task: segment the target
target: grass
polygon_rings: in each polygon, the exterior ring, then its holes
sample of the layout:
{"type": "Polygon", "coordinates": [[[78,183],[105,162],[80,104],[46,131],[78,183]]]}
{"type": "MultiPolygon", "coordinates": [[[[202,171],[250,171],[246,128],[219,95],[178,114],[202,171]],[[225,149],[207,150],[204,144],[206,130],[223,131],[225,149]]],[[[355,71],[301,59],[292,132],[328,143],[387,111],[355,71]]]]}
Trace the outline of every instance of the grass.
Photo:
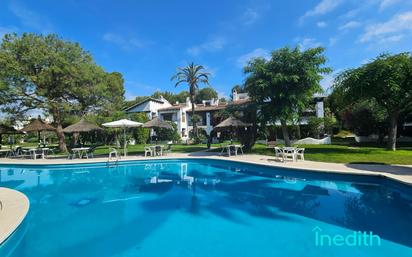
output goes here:
{"type": "MultiPolygon", "coordinates": [[[[207,150],[207,146],[202,144],[198,145],[185,145],[181,144],[183,145],[173,145],[172,148],[172,152],[181,153],[187,153],[199,151],[203,150],[207,150]]],[[[128,155],[133,155],[144,154],[144,146],[146,145],[140,144],[138,145],[129,145],[128,148],[128,155]]],[[[110,147],[114,148],[111,146],[100,146],[94,151],[95,155],[107,155],[109,152],[110,147]]],[[[117,149],[121,152],[122,152],[123,149],[117,149]]]]}
{"type": "MultiPolygon", "coordinates": [[[[299,145],[299,147],[305,148],[305,159],[307,160],[324,162],[343,163],[386,164],[397,164],[412,165],[412,147],[403,146],[399,147],[397,151],[390,151],[386,150],[382,147],[373,146],[354,146],[335,143],[331,145],[299,145]]],[[[252,153],[270,155],[274,155],[273,149],[267,149],[264,145],[258,144],[252,149],[252,153]]]]}
{"type": "MultiPolygon", "coordinates": [[[[374,144],[369,144],[357,145],[353,142],[349,142],[346,140],[334,138],[332,145],[300,145],[299,147],[305,147],[305,159],[307,160],[325,162],[341,163],[396,164],[412,165],[412,145],[400,145],[397,151],[387,151],[384,147],[374,144]]],[[[172,152],[181,153],[189,153],[208,149],[205,144],[193,145],[183,145],[172,145],[172,152]]],[[[273,149],[269,149],[264,145],[260,144],[256,144],[250,153],[269,155],[274,155],[273,149]]],[[[128,145],[128,155],[140,155],[144,153],[144,144],[139,145],[128,145]]],[[[110,146],[100,146],[95,151],[95,155],[108,155],[110,146]]],[[[213,147],[219,147],[221,144],[214,144],[213,147]]],[[[30,144],[31,146],[35,146],[37,144],[30,144]]],[[[220,149],[216,149],[215,152],[220,151],[220,149]]],[[[29,144],[24,144],[24,146],[29,146],[29,144]]]]}

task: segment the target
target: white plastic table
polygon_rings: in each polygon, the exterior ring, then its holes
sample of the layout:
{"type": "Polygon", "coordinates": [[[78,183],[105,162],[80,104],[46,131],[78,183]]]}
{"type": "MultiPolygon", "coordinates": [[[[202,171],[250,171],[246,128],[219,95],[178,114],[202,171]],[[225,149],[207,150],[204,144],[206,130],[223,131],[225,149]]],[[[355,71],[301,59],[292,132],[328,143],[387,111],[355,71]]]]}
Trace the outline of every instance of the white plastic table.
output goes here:
{"type": "Polygon", "coordinates": [[[91,148],[89,147],[81,147],[77,148],[73,148],[71,149],[75,158],[76,155],[76,153],[81,160],[84,154],[88,160],[88,158],[87,151],[91,148]]]}
{"type": "Polygon", "coordinates": [[[152,156],[156,156],[158,154],[159,156],[163,156],[163,151],[164,145],[152,145],[154,146],[149,146],[149,148],[150,148],[152,152],[152,156]],[[160,151],[158,153],[157,150],[159,147],[160,151]]]}
{"type": "Polygon", "coordinates": [[[235,157],[236,156],[238,155],[238,152],[239,148],[242,152],[243,154],[242,147],[241,145],[225,145],[224,147],[223,145],[222,153],[226,150],[228,154],[229,158],[231,155],[231,148],[234,148],[235,157]]]}

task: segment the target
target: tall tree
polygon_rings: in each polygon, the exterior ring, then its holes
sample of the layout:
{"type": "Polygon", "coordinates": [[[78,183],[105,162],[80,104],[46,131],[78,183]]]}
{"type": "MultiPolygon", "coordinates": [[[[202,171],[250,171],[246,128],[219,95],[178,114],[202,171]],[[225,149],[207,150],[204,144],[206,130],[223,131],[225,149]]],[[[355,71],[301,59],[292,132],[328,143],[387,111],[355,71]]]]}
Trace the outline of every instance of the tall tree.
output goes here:
{"type": "Polygon", "coordinates": [[[412,110],[412,58],[411,53],[401,53],[395,55],[383,54],[379,56],[371,62],[363,65],[359,68],[347,70],[338,75],[334,85],[334,91],[336,91],[345,98],[347,104],[353,104],[360,101],[369,100],[374,101],[386,111],[389,118],[389,126],[388,130],[389,138],[387,148],[390,150],[396,150],[397,127],[399,118],[402,113],[412,110]]]}
{"type": "Polygon", "coordinates": [[[253,60],[245,67],[244,71],[248,76],[245,82],[245,89],[261,110],[260,114],[265,122],[275,123],[280,120],[283,135],[286,145],[290,147],[290,141],[287,126],[288,122],[295,120],[300,113],[305,109],[312,99],[314,94],[322,92],[322,88],[320,82],[322,75],[331,72],[330,68],[324,66],[326,59],[323,54],[324,49],[320,47],[301,51],[298,47],[294,48],[285,47],[272,52],[270,60],[259,58],[253,60]]]}
{"type": "Polygon", "coordinates": [[[202,100],[209,100],[216,99],[218,98],[218,94],[216,90],[209,86],[210,87],[207,87],[200,89],[196,95],[195,100],[196,103],[202,103],[202,100]]]}
{"type": "Polygon", "coordinates": [[[20,36],[13,34],[5,36],[0,47],[0,98],[2,102],[2,109],[15,116],[25,113],[30,110],[39,110],[51,115],[55,124],[59,141],[59,147],[62,152],[67,150],[64,138],[62,123],[66,114],[84,114],[91,111],[102,111],[120,107],[124,99],[123,79],[120,73],[107,73],[100,67],[95,64],[90,54],[82,49],[79,44],[65,41],[54,35],[38,35],[30,33],[25,33],[20,36]]]}
{"type": "Polygon", "coordinates": [[[205,68],[201,65],[197,65],[192,62],[188,66],[184,67],[179,67],[175,75],[170,80],[176,80],[176,87],[181,84],[187,84],[189,88],[190,99],[192,107],[192,116],[193,130],[195,137],[195,141],[198,141],[198,137],[197,120],[195,114],[195,97],[200,83],[209,85],[209,78],[210,74],[207,72],[205,72],[205,68]]]}

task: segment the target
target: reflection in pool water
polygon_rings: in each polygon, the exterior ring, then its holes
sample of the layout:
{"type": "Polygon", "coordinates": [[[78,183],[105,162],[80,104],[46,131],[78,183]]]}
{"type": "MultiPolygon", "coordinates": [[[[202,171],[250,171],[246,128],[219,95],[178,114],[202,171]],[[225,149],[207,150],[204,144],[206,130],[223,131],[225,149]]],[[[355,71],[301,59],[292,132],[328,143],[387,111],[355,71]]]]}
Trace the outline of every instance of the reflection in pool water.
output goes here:
{"type": "MultiPolygon", "coordinates": [[[[389,256],[412,256],[412,196],[409,189],[379,178],[319,174],[306,171],[294,171],[222,161],[200,160],[172,160],[166,161],[131,162],[108,169],[104,164],[92,165],[16,166],[0,166],[0,186],[14,188],[27,194],[31,202],[31,208],[25,224],[20,228],[24,232],[11,256],[155,256],[254,256],[389,256]],[[315,244],[315,235],[313,230],[316,226],[329,235],[346,235],[356,231],[368,231],[382,238],[382,245],[373,247],[333,246],[320,246],[315,244]]],[[[0,254],[10,250],[11,238],[0,249],[0,254]]]]}

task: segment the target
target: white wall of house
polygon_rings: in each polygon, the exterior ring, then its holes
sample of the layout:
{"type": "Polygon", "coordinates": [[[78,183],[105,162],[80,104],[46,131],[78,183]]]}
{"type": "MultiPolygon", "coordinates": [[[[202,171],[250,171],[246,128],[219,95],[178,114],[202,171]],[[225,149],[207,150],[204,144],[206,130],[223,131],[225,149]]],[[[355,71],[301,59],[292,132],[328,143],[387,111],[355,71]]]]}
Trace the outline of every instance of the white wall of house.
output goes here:
{"type": "Polygon", "coordinates": [[[315,107],[316,113],[316,117],[320,118],[324,118],[324,102],[322,101],[318,101],[317,103],[316,101],[315,107]]]}
{"type": "Polygon", "coordinates": [[[150,119],[154,118],[158,114],[158,110],[162,108],[164,108],[172,106],[167,100],[162,97],[158,101],[150,100],[150,99],[140,104],[135,106],[127,111],[127,113],[146,113],[150,119]]]}

